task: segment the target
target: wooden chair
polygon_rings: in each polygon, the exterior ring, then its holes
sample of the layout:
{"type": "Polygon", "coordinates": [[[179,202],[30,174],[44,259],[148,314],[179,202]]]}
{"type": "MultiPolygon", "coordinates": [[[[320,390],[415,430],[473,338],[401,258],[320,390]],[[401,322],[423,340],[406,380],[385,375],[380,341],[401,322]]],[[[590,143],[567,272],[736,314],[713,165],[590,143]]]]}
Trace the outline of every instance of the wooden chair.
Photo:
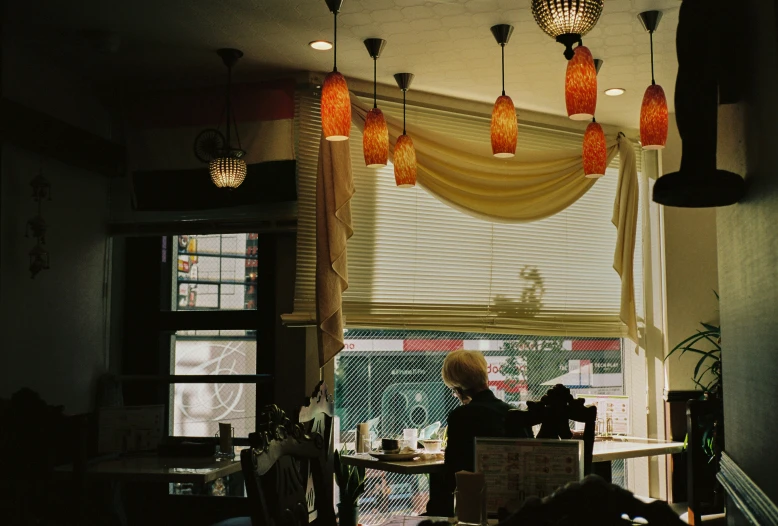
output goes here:
{"type": "MultiPolygon", "coordinates": [[[[333,468],[333,454],[332,447],[334,416],[334,401],[328,390],[328,386],[324,381],[320,381],[311,396],[300,409],[298,421],[303,427],[304,433],[309,434],[316,433],[323,438],[323,468],[326,473],[331,473],[333,468]]],[[[315,491],[313,481],[313,473],[309,462],[304,461],[303,473],[307,473],[307,488],[309,507],[309,520],[314,521],[319,513],[313,505],[315,501],[315,491]]],[[[334,498],[332,477],[325,477],[324,488],[324,497],[331,503],[334,498]]]]}
{"type": "Polygon", "coordinates": [[[569,425],[570,420],[585,424],[583,436],[584,448],[584,473],[588,476],[592,471],[592,462],[597,410],[595,406],[584,406],[584,399],[574,399],[568,388],[558,383],[552,388],[537,402],[527,402],[527,411],[515,409],[509,411],[506,420],[506,437],[520,437],[525,436],[525,430],[536,425],[541,426],[536,438],[547,439],[572,439],[573,435],[569,425]]]}
{"type": "MultiPolygon", "coordinates": [[[[688,512],[686,518],[687,522],[692,525],[721,523],[725,525],[723,491],[715,478],[719,468],[718,458],[712,462],[703,449],[702,444],[704,431],[704,422],[710,422],[718,415],[722,414],[722,400],[688,400],[687,407],[688,457],[687,462],[688,512]]],[[[717,440],[720,444],[716,449],[720,452],[722,448],[723,432],[717,430],[717,440]]]]}

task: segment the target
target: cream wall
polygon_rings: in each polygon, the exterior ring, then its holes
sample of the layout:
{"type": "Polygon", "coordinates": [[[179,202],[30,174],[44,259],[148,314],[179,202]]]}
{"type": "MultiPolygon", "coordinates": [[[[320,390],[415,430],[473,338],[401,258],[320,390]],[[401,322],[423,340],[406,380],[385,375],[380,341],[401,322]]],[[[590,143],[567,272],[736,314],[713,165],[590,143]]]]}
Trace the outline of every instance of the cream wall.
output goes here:
{"type": "MultiPolygon", "coordinates": [[[[718,324],[718,302],[713,292],[719,290],[718,279],[716,209],[693,209],[670,207],[661,207],[662,211],[665,284],[665,355],[677,344],[700,329],[700,322],[718,324]]],[[[665,389],[670,390],[690,390],[695,388],[692,378],[697,357],[688,353],[679,359],[677,353],[667,360],[665,367],[665,389]]],[[[662,152],[662,175],[679,170],[681,158],[681,141],[675,121],[675,115],[671,113],[669,137],[666,147],[662,152]]],[[[712,346],[706,342],[699,345],[702,350],[709,350],[712,346]]]]}

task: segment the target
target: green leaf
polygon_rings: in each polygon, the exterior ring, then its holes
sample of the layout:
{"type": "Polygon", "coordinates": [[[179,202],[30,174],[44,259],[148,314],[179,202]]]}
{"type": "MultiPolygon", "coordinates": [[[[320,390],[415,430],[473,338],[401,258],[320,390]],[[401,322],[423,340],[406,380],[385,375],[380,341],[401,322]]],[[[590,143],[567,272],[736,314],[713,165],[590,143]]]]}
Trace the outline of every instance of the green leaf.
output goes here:
{"type": "Polygon", "coordinates": [[[719,351],[714,350],[704,353],[703,357],[699,359],[694,371],[694,377],[698,377],[699,371],[700,369],[708,358],[719,359],[713,355],[719,351]]]}
{"type": "Polygon", "coordinates": [[[702,322],[701,323],[701,324],[706,330],[717,333],[720,333],[720,328],[716,326],[702,322]]]}

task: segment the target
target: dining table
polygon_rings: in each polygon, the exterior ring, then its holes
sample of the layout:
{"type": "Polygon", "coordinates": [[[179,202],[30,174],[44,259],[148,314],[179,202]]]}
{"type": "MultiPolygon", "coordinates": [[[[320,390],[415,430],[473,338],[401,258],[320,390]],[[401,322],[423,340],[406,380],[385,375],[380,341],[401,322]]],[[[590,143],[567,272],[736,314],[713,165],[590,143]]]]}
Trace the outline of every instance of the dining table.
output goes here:
{"type": "MultiPolygon", "coordinates": [[[[610,465],[613,460],[658,456],[679,453],[683,451],[685,447],[684,443],[664,440],[622,436],[599,437],[595,440],[593,448],[593,471],[607,480],[610,476],[610,465]]],[[[340,458],[343,464],[394,473],[403,474],[425,474],[440,473],[445,470],[443,459],[425,459],[422,454],[415,460],[396,461],[380,460],[373,457],[368,453],[360,453],[352,455],[344,455],[340,458]]]]}
{"type": "MultiPolygon", "coordinates": [[[[100,479],[121,482],[149,482],[205,484],[241,471],[240,459],[238,455],[232,458],[196,457],[167,457],[151,454],[147,455],[111,456],[91,461],[86,465],[85,476],[90,479],[100,479]]],[[[64,474],[73,473],[73,465],[64,465],[55,468],[55,473],[64,474]]]]}

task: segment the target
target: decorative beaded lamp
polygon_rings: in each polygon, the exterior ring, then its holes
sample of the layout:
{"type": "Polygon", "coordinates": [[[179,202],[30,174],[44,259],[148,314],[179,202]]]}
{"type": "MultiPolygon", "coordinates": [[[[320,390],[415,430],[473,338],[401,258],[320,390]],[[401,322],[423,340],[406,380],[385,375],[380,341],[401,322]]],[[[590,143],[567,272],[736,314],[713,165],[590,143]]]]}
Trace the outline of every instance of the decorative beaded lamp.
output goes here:
{"type": "Polygon", "coordinates": [[[532,0],[531,9],[537,25],[547,34],[565,46],[564,56],[570,61],[573,57],[573,44],[580,43],[582,37],[590,31],[596,24],[602,12],[603,6],[603,0],[532,0]]]}

